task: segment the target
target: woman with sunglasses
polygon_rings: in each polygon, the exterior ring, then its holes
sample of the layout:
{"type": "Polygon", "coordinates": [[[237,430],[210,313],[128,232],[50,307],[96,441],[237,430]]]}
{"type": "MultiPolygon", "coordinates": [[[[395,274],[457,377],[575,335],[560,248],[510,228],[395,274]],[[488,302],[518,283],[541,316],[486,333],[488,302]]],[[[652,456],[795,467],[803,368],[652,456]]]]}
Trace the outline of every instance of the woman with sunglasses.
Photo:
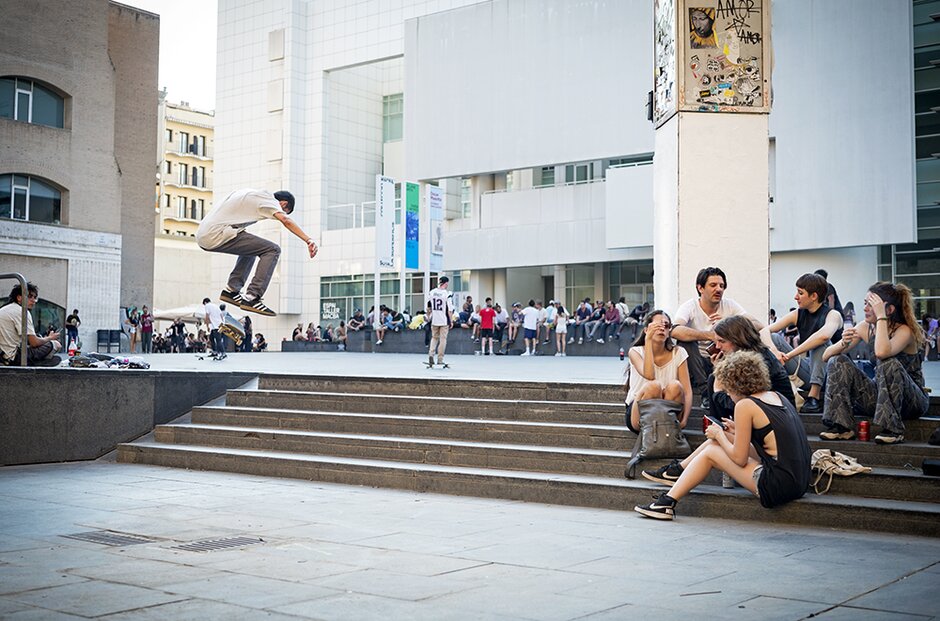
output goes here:
{"type": "Polygon", "coordinates": [[[640,401],[651,399],[664,399],[684,403],[679,423],[683,429],[686,425],[692,405],[692,394],[687,361],[688,353],[684,348],[676,347],[670,333],[672,326],[670,317],[663,310],[653,310],[646,316],[643,330],[630,349],[626,401],[626,424],[635,434],[640,432],[640,401]]]}
{"type": "Polygon", "coordinates": [[[864,305],[864,322],[859,326],[845,328],[841,340],[826,349],[823,358],[829,362],[823,422],[829,429],[819,434],[823,440],[850,440],[854,438],[855,414],[873,418],[873,424],[881,428],[874,441],[881,444],[896,444],[904,441],[905,419],[915,419],[926,414],[929,406],[920,354],[925,337],[913,311],[911,290],[906,285],[877,282],[869,288],[864,305]],[[869,345],[870,360],[875,366],[875,379],[871,379],[855,365],[846,353],[863,341],[869,345]]]}

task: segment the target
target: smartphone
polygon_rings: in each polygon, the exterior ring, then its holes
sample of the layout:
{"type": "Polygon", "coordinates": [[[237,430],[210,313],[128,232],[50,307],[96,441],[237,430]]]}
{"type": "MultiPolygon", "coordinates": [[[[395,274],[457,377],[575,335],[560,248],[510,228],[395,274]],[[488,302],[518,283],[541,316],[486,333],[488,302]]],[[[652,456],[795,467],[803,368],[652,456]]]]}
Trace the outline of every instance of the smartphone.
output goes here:
{"type": "Polygon", "coordinates": [[[716,343],[712,342],[706,349],[706,351],[710,356],[716,354],[720,352],[716,343]]]}
{"type": "Polygon", "coordinates": [[[717,425],[722,429],[727,429],[724,423],[710,414],[707,413],[703,415],[713,424],[717,425]]]}

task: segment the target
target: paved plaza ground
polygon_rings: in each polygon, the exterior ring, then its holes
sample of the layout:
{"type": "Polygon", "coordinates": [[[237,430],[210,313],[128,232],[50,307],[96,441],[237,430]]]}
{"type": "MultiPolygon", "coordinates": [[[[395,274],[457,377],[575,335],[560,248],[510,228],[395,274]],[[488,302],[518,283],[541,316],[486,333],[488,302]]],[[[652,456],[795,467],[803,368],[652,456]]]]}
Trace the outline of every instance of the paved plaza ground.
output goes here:
{"type": "MultiPolygon", "coordinates": [[[[91,462],[0,468],[0,619],[226,620],[255,619],[588,619],[822,619],[869,620],[940,619],[940,540],[685,517],[668,524],[645,519],[628,510],[614,511],[430,494],[115,463],[107,457],[91,462]],[[112,546],[66,537],[91,531],[111,531],[148,538],[134,545],[112,546]],[[180,544],[239,536],[249,545],[211,551],[177,549],[180,544]]],[[[611,383],[619,381],[622,364],[616,359],[454,356],[452,370],[425,370],[415,355],[313,353],[309,354],[240,354],[218,363],[185,355],[149,355],[154,369],[203,368],[320,374],[459,377],[611,383]]],[[[935,381],[940,364],[926,365],[935,381]]]]}

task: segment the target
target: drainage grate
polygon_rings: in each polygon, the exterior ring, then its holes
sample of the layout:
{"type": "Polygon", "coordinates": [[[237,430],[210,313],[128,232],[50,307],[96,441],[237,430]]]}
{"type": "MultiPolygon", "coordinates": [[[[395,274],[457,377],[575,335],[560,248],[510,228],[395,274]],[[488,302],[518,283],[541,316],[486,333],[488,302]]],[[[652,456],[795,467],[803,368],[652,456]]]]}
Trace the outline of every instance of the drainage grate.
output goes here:
{"type": "Polygon", "coordinates": [[[90,531],[64,535],[63,537],[109,546],[118,547],[141,544],[152,543],[156,540],[144,536],[108,531],[90,531]]]}
{"type": "Polygon", "coordinates": [[[170,549],[199,552],[208,552],[246,546],[263,543],[262,539],[255,537],[247,537],[240,536],[236,537],[232,537],[199,541],[174,546],[170,549]]]}

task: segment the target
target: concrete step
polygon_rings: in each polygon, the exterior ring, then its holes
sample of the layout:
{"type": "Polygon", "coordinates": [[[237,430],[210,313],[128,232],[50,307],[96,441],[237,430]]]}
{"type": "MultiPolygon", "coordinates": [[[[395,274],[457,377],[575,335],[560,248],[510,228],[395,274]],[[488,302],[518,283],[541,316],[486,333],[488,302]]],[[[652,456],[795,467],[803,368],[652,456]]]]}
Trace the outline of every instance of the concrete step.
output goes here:
{"type": "Polygon", "coordinates": [[[237,407],[251,407],[359,413],[393,414],[407,416],[437,416],[461,418],[481,418],[507,420],[525,420],[535,422],[561,422],[614,425],[624,425],[624,406],[616,403],[569,402],[426,396],[408,396],[377,394],[351,394],[347,393],[256,390],[232,390],[226,394],[226,404],[237,407]]]}
{"type": "MultiPolygon", "coordinates": [[[[119,445],[118,460],[124,463],[142,463],[202,470],[216,470],[266,476],[277,476],[345,484],[398,488],[414,491],[474,496],[625,510],[646,502],[666,488],[641,480],[635,480],[408,463],[229,448],[215,448],[142,443],[119,445]]],[[[868,531],[891,532],[934,537],[940,536],[940,506],[934,503],[873,499],[833,495],[809,496],[773,510],[763,509],[752,495],[742,489],[729,490],[702,485],[680,503],[677,513],[680,519],[687,516],[715,517],[868,531]]]]}
{"type": "MultiPolygon", "coordinates": [[[[631,455],[632,441],[626,450],[599,450],[417,438],[348,434],[234,426],[179,424],[158,426],[154,432],[157,443],[275,451],[432,464],[621,478],[631,455]]],[[[940,502],[940,481],[923,476],[919,471],[885,468],[876,468],[872,473],[851,477],[834,477],[828,493],[887,499],[940,502]]],[[[651,460],[642,462],[641,468],[655,469],[670,460],[651,460]]],[[[706,482],[717,485],[721,483],[721,475],[716,470],[706,482]]]]}
{"type": "MultiPolygon", "coordinates": [[[[862,465],[872,467],[885,467],[915,470],[921,472],[923,460],[929,458],[940,459],[940,446],[933,446],[926,443],[905,442],[901,444],[891,445],[880,445],[873,442],[847,441],[828,441],[822,440],[817,436],[809,436],[809,442],[811,450],[830,449],[849,455],[857,459],[862,465]]],[[[940,479],[936,480],[940,486],[940,479]]]]}
{"type": "Polygon", "coordinates": [[[632,447],[635,435],[622,425],[598,425],[544,422],[515,421],[492,419],[469,419],[450,417],[412,416],[396,415],[226,406],[199,406],[192,411],[192,423],[197,424],[346,433],[365,433],[371,435],[449,439],[472,442],[486,442],[610,450],[621,450],[632,447]]]}
{"type": "Polygon", "coordinates": [[[279,375],[263,374],[259,378],[259,390],[345,393],[382,395],[386,394],[437,397],[454,397],[492,399],[596,402],[623,403],[624,393],[621,385],[599,384],[468,380],[464,379],[360,377],[279,375]]]}

